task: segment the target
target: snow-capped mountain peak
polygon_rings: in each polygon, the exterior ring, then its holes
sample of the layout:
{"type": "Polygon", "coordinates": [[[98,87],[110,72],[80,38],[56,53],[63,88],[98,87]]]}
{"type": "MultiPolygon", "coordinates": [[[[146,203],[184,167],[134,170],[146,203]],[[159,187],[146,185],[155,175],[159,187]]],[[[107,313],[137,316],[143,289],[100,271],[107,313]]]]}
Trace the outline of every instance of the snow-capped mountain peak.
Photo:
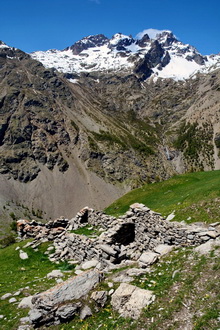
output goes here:
{"type": "Polygon", "coordinates": [[[109,41],[110,45],[115,45],[115,46],[119,43],[124,40],[131,40],[131,37],[128,36],[121,33],[116,33],[116,35],[115,33],[109,41]]]}
{"type": "Polygon", "coordinates": [[[35,52],[31,54],[32,57],[42,62],[45,67],[53,67],[61,72],[79,74],[82,72],[92,72],[96,71],[107,72],[111,71],[116,72],[138,73],[143,80],[151,76],[155,78],[171,78],[177,80],[187,79],[198,71],[206,72],[220,66],[220,55],[210,56],[203,56],[193,47],[178,40],[172,32],[168,30],[163,30],[147,29],[138,34],[135,39],[131,36],[125,35],[121,33],[114,34],[111,39],[108,38],[102,34],[95,35],[91,35],[80,40],[71,46],[61,51],[57,50],[49,50],[45,52],[35,52]]]}
{"type": "Polygon", "coordinates": [[[2,41],[0,39],[0,48],[2,49],[6,48],[4,49],[8,48],[6,49],[11,49],[11,47],[10,47],[2,41]]]}

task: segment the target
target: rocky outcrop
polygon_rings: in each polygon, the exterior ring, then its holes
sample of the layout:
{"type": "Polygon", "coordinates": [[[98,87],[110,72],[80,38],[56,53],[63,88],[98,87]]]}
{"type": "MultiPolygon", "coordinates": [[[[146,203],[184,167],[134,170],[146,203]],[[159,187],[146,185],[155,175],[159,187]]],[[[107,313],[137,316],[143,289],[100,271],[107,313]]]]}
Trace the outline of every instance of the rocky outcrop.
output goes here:
{"type": "Polygon", "coordinates": [[[90,48],[98,46],[102,46],[107,43],[109,39],[102,34],[97,34],[99,35],[90,36],[86,37],[72,45],[70,48],[66,48],[69,49],[71,49],[74,55],[78,55],[79,54],[84,50],[86,50],[90,48]]]}
{"type": "Polygon", "coordinates": [[[80,309],[82,309],[82,298],[86,296],[101,280],[101,275],[97,270],[92,270],[72,278],[52,288],[48,291],[33,296],[32,301],[32,308],[29,314],[29,318],[32,324],[38,327],[44,324],[57,324],[71,320],[75,315],[76,313],[80,313],[80,309]],[[70,301],[74,301],[74,303],[69,303],[70,301]]]}

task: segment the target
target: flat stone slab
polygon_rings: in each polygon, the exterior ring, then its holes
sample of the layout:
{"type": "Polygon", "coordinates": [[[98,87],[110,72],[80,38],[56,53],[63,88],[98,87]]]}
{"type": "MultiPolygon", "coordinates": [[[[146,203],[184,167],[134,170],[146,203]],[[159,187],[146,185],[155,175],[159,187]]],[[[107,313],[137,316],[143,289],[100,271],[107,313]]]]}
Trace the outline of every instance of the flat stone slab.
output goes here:
{"type": "Polygon", "coordinates": [[[171,252],[174,247],[174,246],[169,245],[165,244],[159,244],[156,248],[155,246],[154,252],[155,252],[161,255],[162,256],[167,254],[171,252]]]}
{"type": "Polygon", "coordinates": [[[94,259],[92,259],[92,260],[84,262],[81,266],[81,268],[85,270],[96,267],[99,262],[98,260],[94,259]]]}
{"type": "Polygon", "coordinates": [[[99,247],[100,249],[109,255],[115,257],[115,256],[117,253],[117,251],[116,251],[110,246],[106,244],[100,244],[99,247]]]}
{"type": "Polygon", "coordinates": [[[126,275],[123,274],[116,276],[112,278],[112,281],[115,282],[128,283],[133,281],[134,279],[133,277],[126,275]]]}
{"type": "Polygon", "coordinates": [[[140,276],[145,274],[149,271],[147,269],[139,268],[131,268],[127,270],[126,273],[128,276],[140,276]]]}
{"type": "Polygon", "coordinates": [[[156,262],[158,258],[158,254],[150,251],[149,252],[145,252],[140,256],[139,261],[140,263],[145,265],[146,266],[150,265],[156,262]]]}
{"type": "Polygon", "coordinates": [[[129,284],[123,283],[122,283],[116,291],[112,294],[111,298],[111,302],[113,309],[117,310],[120,314],[121,316],[126,318],[127,317],[135,319],[138,319],[140,315],[143,308],[144,308],[154,301],[155,297],[151,291],[138,288],[138,287],[129,284]]]}
{"type": "Polygon", "coordinates": [[[216,238],[219,236],[220,236],[220,233],[216,231],[207,231],[205,232],[197,234],[200,236],[208,236],[215,239],[216,238]]]}

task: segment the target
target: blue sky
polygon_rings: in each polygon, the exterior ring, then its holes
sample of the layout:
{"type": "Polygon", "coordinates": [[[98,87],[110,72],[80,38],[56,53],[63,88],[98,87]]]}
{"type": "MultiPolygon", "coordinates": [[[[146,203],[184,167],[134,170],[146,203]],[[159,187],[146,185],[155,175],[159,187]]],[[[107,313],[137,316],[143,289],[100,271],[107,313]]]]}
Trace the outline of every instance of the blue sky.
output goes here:
{"type": "Polygon", "coordinates": [[[170,30],[184,43],[188,43],[194,46],[203,54],[220,53],[220,0],[180,0],[182,1],[174,0],[101,0],[0,0],[1,7],[0,30],[0,39],[9,45],[19,48],[27,52],[38,50],[45,50],[54,48],[59,49],[64,49],[83,37],[89,35],[102,33],[109,37],[118,32],[134,36],[135,37],[137,33],[149,28],[153,28],[161,30],[165,29],[170,30]]]}

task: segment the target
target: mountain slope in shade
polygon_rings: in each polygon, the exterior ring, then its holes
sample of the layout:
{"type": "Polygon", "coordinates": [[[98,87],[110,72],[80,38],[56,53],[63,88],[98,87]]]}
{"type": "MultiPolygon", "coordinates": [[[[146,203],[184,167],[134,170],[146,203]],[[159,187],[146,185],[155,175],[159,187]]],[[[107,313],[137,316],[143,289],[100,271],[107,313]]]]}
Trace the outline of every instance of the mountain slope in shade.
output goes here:
{"type": "Polygon", "coordinates": [[[66,73],[79,74],[83,72],[116,72],[137,73],[140,67],[145,67],[145,75],[142,76],[143,80],[149,77],[159,78],[171,78],[175,80],[187,79],[191,76],[198,72],[209,72],[220,67],[220,55],[203,56],[193,47],[187,44],[184,44],[175,37],[171,31],[160,31],[154,38],[150,38],[148,34],[145,34],[138,39],[118,33],[109,39],[103,35],[88,36],[77,42],[73,45],[61,51],[57,50],[40,51],[32,53],[31,56],[43,63],[45,67],[58,69],[58,71],[66,73]]]}

